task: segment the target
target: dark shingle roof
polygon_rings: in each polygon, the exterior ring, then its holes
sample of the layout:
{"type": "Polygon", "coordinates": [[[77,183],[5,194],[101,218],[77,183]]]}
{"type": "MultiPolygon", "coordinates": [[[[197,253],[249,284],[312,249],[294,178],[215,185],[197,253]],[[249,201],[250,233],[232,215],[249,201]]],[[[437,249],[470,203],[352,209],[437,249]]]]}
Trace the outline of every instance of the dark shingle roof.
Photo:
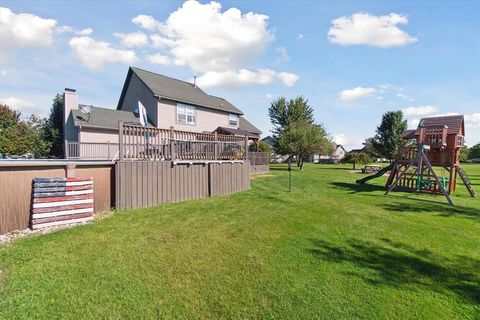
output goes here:
{"type": "Polygon", "coordinates": [[[260,140],[266,143],[271,146],[273,146],[275,142],[275,140],[270,136],[268,136],[260,140]]]}
{"type": "MultiPolygon", "coordinates": [[[[453,116],[433,117],[427,118],[423,118],[419,121],[421,122],[423,121],[425,127],[430,126],[439,126],[444,125],[448,126],[447,134],[464,134],[464,115],[455,115],[453,116]]],[[[417,135],[421,134],[419,128],[417,128],[415,134],[417,135]]]]}
{"type": "Polygon", "coordinates": [[[401,135],[402,138],[405,139],[409,140],[410,139],[415,139],[415,135],[416,129],[412,129],[414,130],[404,130],[401,135]]]}
{"type": "Polygon", "coordinates": [[[244,116],[240,116],[239,119],[239,129],[242,130],[243,130],[260,135],[262,134],[262,131],[257,128],[243,117],[244,116]]]}
{"type": "Polygon", "coordinates": [[[153,95],[162,98],[209,108],[242,115],[243,113],[229,102],[222,98],[209,95],[199,88],[191,83],[183,81],[162,75],[134,67],[130,67],[127,76],[121,95],[117,108],[118,109],[121,107],[127,87],[133,73],[135,73],[144,84],[149,88],[153,95]]]}
{"type": "MultiPolygon", "coordinates": [[[[71,110],[75,126],[79,126],[96,128],[113,129],[118,129],[118,123],[121,121],[127,123],[132,123],[139,124],[140,122],[138,117],[132,112],[118,110],[98,107],[93,107],[91,113],[87,114],[78,109],[71,110]]],[[[80,108],[85,105],[79,105],[80,108]]]]}
{"type": "Polygon", "coordinates": [[[256,138],[257,138],[260,136],[256,133],[244,130],[232,128],[224,127],[219,127],[214,131],[220,131],[221,133],[225,133],[233,135],[242,136],[246,136],[256,138]]]}

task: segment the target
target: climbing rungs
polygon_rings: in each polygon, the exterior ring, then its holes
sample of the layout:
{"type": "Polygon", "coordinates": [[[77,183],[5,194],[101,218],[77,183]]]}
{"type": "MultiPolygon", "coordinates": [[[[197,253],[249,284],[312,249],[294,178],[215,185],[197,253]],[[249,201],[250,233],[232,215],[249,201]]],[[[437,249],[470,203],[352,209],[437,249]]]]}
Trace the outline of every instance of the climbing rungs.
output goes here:
{"type": "Polygon", "coordinates": [[[472,197],[475,197],[476,195],[476,194],[471,185],[470,180],[466,174],[460,166],[456,166],[457,173],[458,173],[462,180],[465,186],[472,197]]]}

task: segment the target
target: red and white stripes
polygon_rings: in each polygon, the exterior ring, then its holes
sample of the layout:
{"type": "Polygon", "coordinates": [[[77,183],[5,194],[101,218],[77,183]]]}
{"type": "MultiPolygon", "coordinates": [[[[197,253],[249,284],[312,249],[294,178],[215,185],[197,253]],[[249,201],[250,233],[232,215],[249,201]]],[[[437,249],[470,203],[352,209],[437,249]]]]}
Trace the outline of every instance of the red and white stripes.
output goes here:
{"type": "Polygon", "coordinates": [[[33,182],[33,197],[31,227],[35,229],[52,226],[84,222],[91,220],[94,212],[93,183],[92,178],[87,179],[65,178],[35,178],[33,182]]]}

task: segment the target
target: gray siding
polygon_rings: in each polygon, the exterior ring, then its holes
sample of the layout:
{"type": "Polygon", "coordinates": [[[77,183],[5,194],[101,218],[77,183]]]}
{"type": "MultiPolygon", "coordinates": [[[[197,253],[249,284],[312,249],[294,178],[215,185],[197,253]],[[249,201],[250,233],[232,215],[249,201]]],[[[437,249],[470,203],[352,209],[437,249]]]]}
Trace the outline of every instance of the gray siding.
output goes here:
{"type": "Polygon", "coordinates": [[[148,88],[138,77],[134,72],[131,78],[122,104],[119,110],[130,111],[134,111],[137,107],[139,101],[145,106],[149,120],[157,127],[158,123],[157,121],[158,117],[157,98],[155,98],[152,92],[148,88]]]}

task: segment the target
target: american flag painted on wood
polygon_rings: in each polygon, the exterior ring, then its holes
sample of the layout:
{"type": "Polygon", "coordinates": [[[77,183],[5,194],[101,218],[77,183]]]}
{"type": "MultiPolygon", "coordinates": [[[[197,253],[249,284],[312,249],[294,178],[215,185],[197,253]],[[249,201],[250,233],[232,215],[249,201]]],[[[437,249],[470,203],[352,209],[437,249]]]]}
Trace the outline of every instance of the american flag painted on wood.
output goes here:
{"type": "Polygon", "coordinates": [[[32,229],[36,229],[45,227],[84,222],[91,220],[94,212],[93,183],[92,178],[84,179],[80,178],[35,178],[33,181],[33,196],[31,225],[32,229]]]}

